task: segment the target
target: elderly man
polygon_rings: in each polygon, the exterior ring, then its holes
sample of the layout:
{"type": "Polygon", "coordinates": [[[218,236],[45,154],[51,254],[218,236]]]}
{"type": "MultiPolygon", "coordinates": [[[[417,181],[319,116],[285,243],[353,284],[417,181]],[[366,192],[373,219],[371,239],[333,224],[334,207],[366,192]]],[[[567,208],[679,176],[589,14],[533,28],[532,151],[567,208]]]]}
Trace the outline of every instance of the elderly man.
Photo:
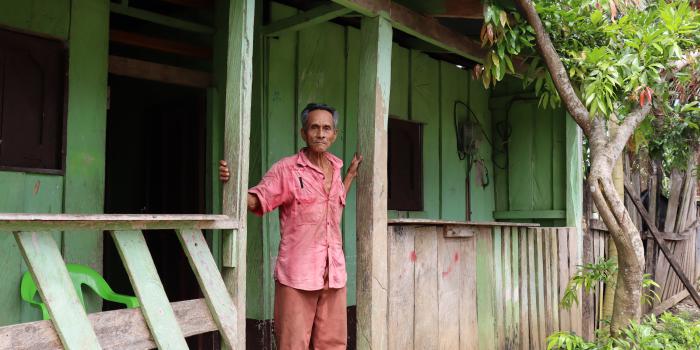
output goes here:
{"type": "MultiPolygon", "coordinates": [[[[346,298],[346,282],[347,278],[340,226],[345,200],[363,157],[355,155],[345,177],[341,179],[342,160],[327,151],[337,137],[338,112],[328,105],[311,103],[301,113],[301,135],[307,146],[294,155],[280,160],[273,165],[258,185],[250,189],[247,196],[248,210],[260,216],[279,207],[281,235],[278,258],[274,272],[275,280],[274,326],[277,348],[282,350],[333,349],[345,349],[347,341],[346,298]]],[[[220,161],[220,179],[226,182],[230,175],[226,162],[220,161]]]]}

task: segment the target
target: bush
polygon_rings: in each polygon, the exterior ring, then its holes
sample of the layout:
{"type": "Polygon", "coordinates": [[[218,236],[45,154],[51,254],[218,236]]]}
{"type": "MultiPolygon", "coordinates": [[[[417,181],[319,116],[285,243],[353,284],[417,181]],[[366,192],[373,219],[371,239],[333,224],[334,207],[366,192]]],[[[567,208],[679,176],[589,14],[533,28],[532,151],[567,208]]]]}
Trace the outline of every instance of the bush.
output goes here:
{"type": "Polygon", "coordinates": [[[598,333],[595,342],[588,342],[576,335],[566,332],[557,332],[548,337],[548,350],[700,350],[700,321],[689,321],[669,313],[665,313],[658,318],[652,315],[645,318],[641,324],[634,323],[622,331],[619,337],[613,338],[604,333],[598,333]]]}

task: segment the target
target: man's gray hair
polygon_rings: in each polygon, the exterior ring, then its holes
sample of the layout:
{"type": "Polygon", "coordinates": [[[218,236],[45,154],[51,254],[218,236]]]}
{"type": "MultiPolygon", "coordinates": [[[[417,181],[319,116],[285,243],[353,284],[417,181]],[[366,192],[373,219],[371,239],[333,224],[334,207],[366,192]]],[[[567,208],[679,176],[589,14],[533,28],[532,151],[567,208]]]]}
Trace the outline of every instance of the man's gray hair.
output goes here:
{"type": "Polygon", "coordinates": [[[339,116],[336,109],[326,104],[320,103],[309,103],[304,109],[301,113],[302,128],[306,129],[306,125],[308,120],[309,113],[315,110],[323,110],[328,112],[332,114],[333,119],[334,127],[337,128],[339,116]]]}

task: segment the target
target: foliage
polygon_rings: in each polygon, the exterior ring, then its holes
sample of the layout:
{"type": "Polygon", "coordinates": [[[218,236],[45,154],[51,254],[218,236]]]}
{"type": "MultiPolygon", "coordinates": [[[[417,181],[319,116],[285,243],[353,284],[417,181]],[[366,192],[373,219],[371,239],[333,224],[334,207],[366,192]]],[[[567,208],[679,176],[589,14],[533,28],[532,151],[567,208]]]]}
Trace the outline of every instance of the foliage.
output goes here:
{"type": "Polygon", "coordinates": [[[566,332],[557,332],[548,337],[548,350],[649,350],[677,350],[700,349],[700,321],[689,321],[669,313],[664,313],[658,318],[653,315],[647,317],[640,323],[632,323],[627,328],[623,329],[619,337],[612,338],[606,332],[598,333],[595,341],[589,342],[576,335],[566,332]]]}
{"type": "MultiPolygon", "coordinates": [[[[687,1],[643,0],[541,0],[536,2],[536,9],[567,71],[573,87],[593,118],[603,118],[621,121],[634,107],[652,103],[654,111],[636,131],[630,143],[634,151],[646,147],[649,154],[657,159],[664,159],[664,169],[685,168],[688,158],[697,146],[700,135],[700,74],[697,63],[693,61],[686,69],[674,72],[676,62],[688,59],[688,53],[700,51],[700,14],[687,1]]],[[[534,31],[516,11],[490,3],[485,8],[484,24],[481,37],[482,45],[490,49],[483,66],[474,70],[486,87],[494,85],[507,73],[516,74],[513,62],[518,58],[529,65],[524,78],[525,85],[533,84],[541,106],[554,108],[561,103],[549,73],[536,53],[534,31]]]]}
{"type": "MultiPolygon", "coordinates": [[[[595,287],[601,283],[607,284],[608,288],[613,288],[615,282],[612,279],[618,269],[616,262],[610,259],[608,260],[600,259],[598,262],[579,265],[576,274],[570,279],[560,302],[561,306],[569,310],[573,304],[579,302],[578,297],[578,291],[582,288],[585,293],[589,294],[593,291],[595,287]]],[[[642,289],[645,291],[643,295],[643,300],[650,304],[655,300],[659,300],[659,295],[653,290],[660,286],[649,277],[651,276],[645,273],[642,283],[642,289]]]]}

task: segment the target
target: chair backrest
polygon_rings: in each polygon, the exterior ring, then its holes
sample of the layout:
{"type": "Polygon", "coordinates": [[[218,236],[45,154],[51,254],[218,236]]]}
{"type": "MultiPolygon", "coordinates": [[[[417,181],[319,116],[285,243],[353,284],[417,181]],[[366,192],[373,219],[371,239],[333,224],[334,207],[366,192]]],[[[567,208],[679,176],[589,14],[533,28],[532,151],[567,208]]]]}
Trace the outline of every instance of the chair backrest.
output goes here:
{"type": "MultiPolygon", "coordinates": [[[[100,274],[96,271],[87,266],[76,264],[66,264],[66,266],[74,286],[76,292],[81,303],[85,308],[85,303],[82,288],[83,284],[87,286],[103,299],[123,304],[130,308],[139,307],[139,303],[137,297],[123,295],[115,293],[100,274]]],[[[50,319],[48,311],[43,303],[36,296],[38,292],[36,285],[29,271],[27,271],[23,276],[20,287],[21,298],[27,302],[41,309],[44,319],[50,319]]]]}

